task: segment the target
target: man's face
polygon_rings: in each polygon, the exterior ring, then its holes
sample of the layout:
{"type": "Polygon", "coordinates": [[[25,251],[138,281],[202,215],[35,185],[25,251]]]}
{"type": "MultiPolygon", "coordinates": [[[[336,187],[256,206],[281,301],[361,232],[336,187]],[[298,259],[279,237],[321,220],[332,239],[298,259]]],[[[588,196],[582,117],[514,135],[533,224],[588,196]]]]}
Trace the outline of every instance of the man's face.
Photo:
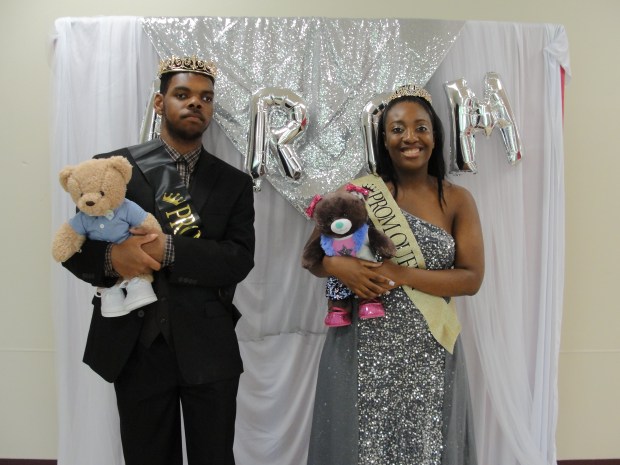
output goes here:
{"type": "Polygon", "coordinates": [[[181,72],[173,74],[168,89],[165,95],[157,94],[155,100],[155,108],[157,113],[162,116],[162,133],[183,141],[192,141],[201,138],[202,134],[207,128],[212,118],[214,93],[212,80],[206,76],[196,73],[181,72]]]}

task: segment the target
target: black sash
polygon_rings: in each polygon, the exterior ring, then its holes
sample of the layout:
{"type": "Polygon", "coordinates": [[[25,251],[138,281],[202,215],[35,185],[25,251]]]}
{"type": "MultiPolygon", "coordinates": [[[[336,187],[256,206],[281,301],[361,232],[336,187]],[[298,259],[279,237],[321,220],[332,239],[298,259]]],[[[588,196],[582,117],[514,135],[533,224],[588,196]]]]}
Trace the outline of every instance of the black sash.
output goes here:
{"type": "Polygon", "coordinates": [[[163,142],[159,139],[155,139],[146,143],[127,148],[139,168],[155,190],[155,197],[157,205],[166,223],[164,226],[175,235],[183,235],[196,238],[201,236],[201,221],[196,209],[191,202],[191,197],[176,168],[176,163],[165,148],[163,142]]]}

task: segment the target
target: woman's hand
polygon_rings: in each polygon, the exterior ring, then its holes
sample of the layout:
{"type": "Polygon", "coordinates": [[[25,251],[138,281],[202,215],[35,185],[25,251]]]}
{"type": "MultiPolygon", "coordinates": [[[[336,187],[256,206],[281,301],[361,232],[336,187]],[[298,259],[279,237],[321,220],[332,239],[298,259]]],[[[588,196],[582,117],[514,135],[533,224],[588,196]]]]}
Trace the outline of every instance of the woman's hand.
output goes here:
{"type": "Polygon", "coordinates": [[[403,266],[397,264],[390,260],[384,260],[380,265],[380,267],[377,271],[390,280],[394,283],[394,287],[399,287],[404,285],[408,285],[412,287],[408,280],[408,273],[410,268],[403,266]]]}
{"type": "Polygon", "coordinates": [[[382,264],[352,257],[336,256],[325,256],[322,261],[323,267],[328,274],[337,278],[351,290],[357,296],[364,299],[372,299],[384,294],[395,287],[395,282],[383,275],[379,270],[382,264]]]}

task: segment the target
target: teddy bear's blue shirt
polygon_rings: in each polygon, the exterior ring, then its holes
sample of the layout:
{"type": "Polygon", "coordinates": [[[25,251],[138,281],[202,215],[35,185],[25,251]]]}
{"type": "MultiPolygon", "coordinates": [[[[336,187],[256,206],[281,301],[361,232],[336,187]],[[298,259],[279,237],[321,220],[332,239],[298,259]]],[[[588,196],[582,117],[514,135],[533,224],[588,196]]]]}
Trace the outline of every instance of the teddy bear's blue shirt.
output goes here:
{"type": "Polygon", "coordinates": [[[134,202],[126,199],[115,211],[110,219],[109,215],[101,216],[89,216],[82,212],[78,212],[74,217],[69,220],[69,224],[75,231],[75,232],[92,240],[98,240],[116,243],[124,242],[130,235],[129,228],[141,225],[145,220],[147,216],[147,212],[134,202]]]}

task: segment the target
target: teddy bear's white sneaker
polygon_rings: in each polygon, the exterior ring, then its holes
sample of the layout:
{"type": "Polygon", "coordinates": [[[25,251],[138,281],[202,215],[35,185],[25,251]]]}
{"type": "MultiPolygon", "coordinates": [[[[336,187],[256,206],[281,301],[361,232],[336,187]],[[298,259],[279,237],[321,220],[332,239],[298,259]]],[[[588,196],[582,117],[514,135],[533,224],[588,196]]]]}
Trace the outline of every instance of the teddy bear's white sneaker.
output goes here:
{"type": "Polygon", "coordinates": [[[119,284],[118,284],[110,288],[98,288],[96,293],[101,299],[101,312],[103,317],[115,317],[128,314],[129,312],[125,307],[125,296],[119,284]]]}
{"type": "Polygon", "coordinates": [[[124,282],[121,285],[125,287],[127,294],[124,303],[124,309],[128,312],[147,305],[156,301],[157,299],[152,287],[151,283],[142,278],[136,277],[124,282]]]}

